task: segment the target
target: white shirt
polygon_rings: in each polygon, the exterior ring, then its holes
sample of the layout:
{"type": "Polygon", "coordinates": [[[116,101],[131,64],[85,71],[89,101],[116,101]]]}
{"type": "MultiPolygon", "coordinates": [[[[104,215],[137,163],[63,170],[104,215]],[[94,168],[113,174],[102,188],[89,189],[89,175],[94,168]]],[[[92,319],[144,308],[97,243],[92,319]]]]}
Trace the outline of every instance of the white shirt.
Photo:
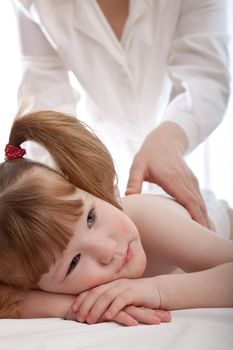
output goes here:
{"type": "Polygon", "coordinates": [[[23,76],[21,88],[30,97],[31,109],[51,108],[75,114],[79,98],[70,85],[68,71],[72,72],[78,81],[78,89],[81,96],[82,113],[77,116],[85,120],[98,134],[108,146],[116,163],[120,179],[120,188],[125,187],[128,171],[135,153],[139,148],[147,134],[162,121],[169,120],[175,122],[185,131],[189,141],[189,151],[193,149],[209,135],[221,121],[225,113],[229,92],[228,56],[227,47],[228,38],[227,31],[227,0],[131,0],[129,14],[121,41],[118,40],[106,18],[95,0],[14,0],[21,8],[17,12],[21,41],[23,76]]]}

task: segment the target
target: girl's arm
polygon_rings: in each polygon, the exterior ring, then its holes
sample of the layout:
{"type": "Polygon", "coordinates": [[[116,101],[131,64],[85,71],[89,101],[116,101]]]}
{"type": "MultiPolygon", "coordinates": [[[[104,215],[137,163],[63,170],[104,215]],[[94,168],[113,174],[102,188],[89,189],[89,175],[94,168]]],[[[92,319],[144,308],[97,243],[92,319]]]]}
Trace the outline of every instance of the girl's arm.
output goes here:
{"type": "Polygon", "coordinates": [[[70,295],[50,293],[44,292],[37,290],[29,290],[27,291],[14,288],[10,286],[0,284],[0,318],[39,318],[52,317],[65,318],[67,312],[71,306],[75,299],[75,296],[70,295]]]}
{"type": "Polygon", "coordinates": [[[233,307],[233,263],[226,263],[210,269],[198,272],[156,276],[155,277],[134,279],[119,279],[80,294],[77,298],[73,308],[77,315],[82,318],[82,322],[86,320],[89,323],[95,323],[102,319],[111,320],[115,318],[118,314],[128,306],[139,306],[154,309],[173,310],[177,309],[211,307],[233,307]]]}
{"type": "Polygon", "coordinates": [[[158,290],[160,297],[160,307],[166,310],[193,308],[220,307],[233,307],[233,263],[227,263],[205,270],[197,272],[177,274],[163,275],[154,277],[154,287],[158,290]]]}
{"type": "MultiPolygon", "coordinates": [[[[73,310],[73,304],[76,299],[76,296],[70,295],[51,293],[35,290],[24,291],[8,286],[0,285],[0,318],[51,318],[49,317],[63,318],[69,320],[79,321],[78,313],[73,310]]],[[[132,305],[125,308],[111,318],[105,319],[103,318],[99,321],[113,321],[125,325],[136,325],[140,322],[148,324],[157,324],[161,322],[169,322],[171,319],[170,315],[167,311],[159,310],[152,310],[151,308],[137,307],[132,305]]],[[[84,320],[80,322],[86,322],[84,320]]]]}

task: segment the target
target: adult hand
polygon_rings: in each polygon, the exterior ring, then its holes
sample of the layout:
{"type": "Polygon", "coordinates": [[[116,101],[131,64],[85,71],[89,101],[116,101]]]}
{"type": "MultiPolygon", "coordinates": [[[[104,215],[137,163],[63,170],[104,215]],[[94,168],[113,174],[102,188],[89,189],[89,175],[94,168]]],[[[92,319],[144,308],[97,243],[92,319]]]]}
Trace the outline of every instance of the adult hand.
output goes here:
{"type": "MultiPolygon", "coordinates": [[[[90,324],[106,321],[114,321],[124,325],[131,326],[137,325],[139,323],[154,324],[158,324],[161,322],[170,322],[171,316],[168,311],[158,310],[160,303],[160,297],[154,282],[154,278],[148,278],[144,279],[121,279],[107,283],[81,293],[77,298],[72,307],[72,319],[75,319],[80,322],[86,322],[90,324]]],[[[67,317],[71,320],[70,316],[67,317]]]]}
{"type": "Polygon", "coordinates": [[[188,145],[188,141],[184,132],[179,126],[172,122],[165,122],[156,128],[148,135],[139,151],[136,155],[131,166],[126,195],[140,193],[142,188],[143,181],[147,181],[158,185],[162,188],[169,194],[176,199],[177,202],[187,209],[193,219],[202,225],[210,228],[210,224],[208,218],[206,208],[199,188],[199,184],[197,179],[191,170],[184,161],[183,156],[188,145]]]}

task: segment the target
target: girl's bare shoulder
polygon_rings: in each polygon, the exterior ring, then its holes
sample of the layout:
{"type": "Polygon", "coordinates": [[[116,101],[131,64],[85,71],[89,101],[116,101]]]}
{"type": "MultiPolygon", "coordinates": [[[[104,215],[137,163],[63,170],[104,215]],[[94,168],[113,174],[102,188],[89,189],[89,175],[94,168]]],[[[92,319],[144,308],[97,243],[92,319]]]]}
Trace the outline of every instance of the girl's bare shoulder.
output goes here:
{"type": "Polygon", "coordinates": [[[133,194],[135,195],[130,195],[122,198],[122,206],[125,213],[134,221],[140,218],[140,221],[145,214],[147,216],[152,214],[155,217],[159,216],[160,218],[167,215],[170,211],[181,215],[190,216],[186,209],[183,207],[172,198],[165,195],[145,194],[133,194]]]}

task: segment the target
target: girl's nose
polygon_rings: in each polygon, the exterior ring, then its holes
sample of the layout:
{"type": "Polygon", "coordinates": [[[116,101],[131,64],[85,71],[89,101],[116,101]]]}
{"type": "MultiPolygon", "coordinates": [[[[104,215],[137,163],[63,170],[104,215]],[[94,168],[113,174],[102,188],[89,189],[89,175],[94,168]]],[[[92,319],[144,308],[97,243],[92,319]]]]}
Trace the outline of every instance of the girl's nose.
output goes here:
{"type": "Polygon", "coordinates": [[[99,263],[108,265],[112,260],[114,256],[116,249],[116,243],[113,239],[109,238],[107,239],[103,239],[100,237],[96,237],[94,238],[92,237],[87,246],[88,254],[95,258],[99,263]]]}

